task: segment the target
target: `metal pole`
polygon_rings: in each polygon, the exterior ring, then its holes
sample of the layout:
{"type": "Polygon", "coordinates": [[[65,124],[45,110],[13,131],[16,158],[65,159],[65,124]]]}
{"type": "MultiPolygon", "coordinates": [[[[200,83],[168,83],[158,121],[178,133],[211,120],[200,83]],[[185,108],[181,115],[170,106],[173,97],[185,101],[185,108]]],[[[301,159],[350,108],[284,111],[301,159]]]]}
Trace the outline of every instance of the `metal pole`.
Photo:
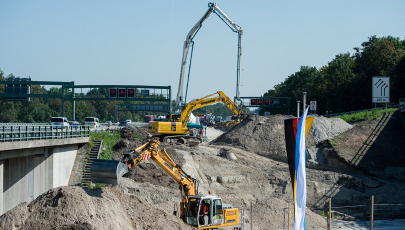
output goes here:
{"type": "Polygon", "coordinates": [[[237,100],[240,100],[240,67],[242,52],[241,44],[242,42],[242,35],[239,31],[238,36],[238,50],[237,67],[237,85],[236,94],[237,100]]]}
{"type": "Polygon", "coordinates": [[[371,217],[370,222],[370,230],[373,230],[373,222],[374,208],[374,195],[372,195],[371,208],[371,212],[370,219],[371,217]]]}
{"type": "Polygon", "coordinates": [[[299,121],[299,113],[300,101],[297,101],[297,128],[299,124],[298,119],[299,121]]]}
{"type": "MultiPolygon", "coordinates": [[[[75,99],[74,101],[75,95],[75,88],[72,87],[72,121],[73,121],[77,120],[75,118],[75,99]]],[[[72,82],[74,86],[74,81],[72,81],[72,82]]]]}
{"type": "Polygon", "coordinates": [[[253,229],[253,201],[251,201],[251,230],[253,229]]]}
{"type": "Polygon", "coordinates": [[[169,96],[168,94],[169,98],[169,111],[172,111],[172,107],[171,94],[171,86],[169,86],[169,96]]]}
{"type": "Polygon", "coordinates": [[[115,105],[115,119],[117,123],[118,121],[118,116],[117,107],[119,106],[115,105]]]}
{"type": "Polygon", "coordinates": [[[287,230],[290,230],[290,202],[288,202],[288,213],[287,226],[287,230]]]}
{"type": "Polygon", "coordinates": [[[333,229],[332,228],[332,223],[331,218],[332,220],[331,204],[331,198],[329,198],[329,230],[333,229]]]}
{"type": "Polygon", "coordinates": [[[304,92],[303,93],[303,114],[305,112],[306,108],[306,94],[308,93],[304,92]]]}
{"type": "Polygon", "coordinates": [[[245,214],[244,216],[244,213],[245,209],[242,209],[242,230],[244,230],[245,214]]]}
{"type": "Polygon", "coordinates": [[[65,112],[64,105],[64,85],[62,85],[62,117],[65,117],[64,112],[65,112]]]}

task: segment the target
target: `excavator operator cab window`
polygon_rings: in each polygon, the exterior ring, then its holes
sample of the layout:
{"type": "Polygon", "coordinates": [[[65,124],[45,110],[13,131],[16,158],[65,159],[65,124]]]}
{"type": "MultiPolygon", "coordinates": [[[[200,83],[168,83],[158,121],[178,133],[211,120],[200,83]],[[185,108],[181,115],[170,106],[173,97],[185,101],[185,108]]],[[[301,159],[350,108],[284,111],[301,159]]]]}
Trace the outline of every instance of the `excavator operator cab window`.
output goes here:
{"type": "Polygon", "coordinates": [[[211,199],[203,199],[200,205],[199,217],[198,215],[199,226],[207,226],[211,225],[212,213],[212,203],[211,199]]]}
{"type": "Polygon", "coordinates": [[[222,200],[220,199],[214,199],[213,202],[213,217],[212,219],[213,225],[219,225],[223,223],[224,218],[222,204],[222,200]]]}
{"type": "Polygon", "coordinates": [[[171,120],[169,121],[174,122],[175,122],[181,118],[181,114],[172,114],[171,116],[171,120]]]}
{"type": "Polygon", "coordinates": [[[186,221],[186,223],[193,226],[197,226],[198,225],[197,218],[199,209],[198,208],[200,201],[200,199],[192,198],[191,198],[188,203],[186,221]]]}

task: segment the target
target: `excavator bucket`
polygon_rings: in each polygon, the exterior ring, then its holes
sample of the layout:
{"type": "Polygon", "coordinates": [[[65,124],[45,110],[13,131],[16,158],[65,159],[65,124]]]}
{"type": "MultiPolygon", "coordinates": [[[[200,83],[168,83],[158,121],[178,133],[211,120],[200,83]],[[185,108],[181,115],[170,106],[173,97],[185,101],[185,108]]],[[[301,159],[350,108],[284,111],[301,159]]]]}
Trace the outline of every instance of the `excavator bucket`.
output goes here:
{"type": "Polygon", "coordinates": [[[118,184],[118,183],[122,176],[128,172],[128,166],[124,164],[119,161],[113,160],[106,160],[96,159],[92,162],[90,172],[91,170],[91,179],[92,183],[118,184]]]}

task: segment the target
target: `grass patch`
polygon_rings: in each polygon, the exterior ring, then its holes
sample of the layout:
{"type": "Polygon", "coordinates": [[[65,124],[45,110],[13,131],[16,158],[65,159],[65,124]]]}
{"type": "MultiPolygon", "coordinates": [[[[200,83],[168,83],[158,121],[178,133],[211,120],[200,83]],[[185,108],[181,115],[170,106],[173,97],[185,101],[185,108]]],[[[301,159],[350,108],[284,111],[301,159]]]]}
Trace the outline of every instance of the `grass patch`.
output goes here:
{"type": "Polygon", "coordinates": [[[366,118],[369,119],[376,119],[380,117],[385,113],[392,112],[394,112],[398,109],[394,108],[389,108],[391,109],[375,110],[369,111],[356,113],[352,114],[342,115],[343,116],[338,116],[335,118],[340,118],[346,122],[355,121],[361,120],[366,118]]]}
{"type": "Polygon", "coordinates": [[[87,186],[88,189],[97,189],[105,186],[105,184],[101,183],[96,183],[94,187],[92,184],[93,183],[88,183],[87,186]]]}
{"type": "Polygon", "coordinates": [[[105,131],[101,132],[92,132],[90,135],[90,140],[102,140],[103,142],[103,146],[105,150],[102,152],[101,153],[99,157],[100,159],[104,159],[111,160],[114,153],[113,146],[118,142],[116,141],[120,139],[120,135],[119,131],[110,132],[108,131],[105,131]]]}
{"type": "Polygon", "coordinates": [[[332,138],[331,140],[330,138],[330,142],[331,142],[333,146],[337,146],[336,140],[332,138]]]}

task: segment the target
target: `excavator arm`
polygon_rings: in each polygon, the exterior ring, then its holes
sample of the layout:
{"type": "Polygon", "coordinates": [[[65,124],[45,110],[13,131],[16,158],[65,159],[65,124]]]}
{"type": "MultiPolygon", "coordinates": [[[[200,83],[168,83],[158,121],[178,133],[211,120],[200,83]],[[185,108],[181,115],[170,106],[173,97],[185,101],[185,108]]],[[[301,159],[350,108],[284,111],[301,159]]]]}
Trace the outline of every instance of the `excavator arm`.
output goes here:
{"type": "Polygon", "coordinates": [[[217,91],[218,96],[214,97],[211,97],[216,93],[208,95],[202,98],[197,99],[190,102],[184,107],[181,113],[181,120],[183,128],[187,126],[191,112],[196,109],[220,102],[223,102],[235,115],[241,119],[242,119],[244,115],[242,110],[242,106],[239,106],[221,91],[217,91]]]}
{"type": "Polygon", "coordinates": [[[188,202],[188,197],[198,194],[197,185],[198,185],[198,181],[185,173],[180,166],[175,163],[168,154],[166,150],[160,146],[160,141],[158,140],[152,139],[128,154],[125,153],[123,163],[125,164],[130,168],[134,167],[141,163],[150,158],[154,161],[164,170],[180,185],[180,189],[184,192],[182,204],[181,202],[180,207],[180,215],[183,220],[188,202]]]}

